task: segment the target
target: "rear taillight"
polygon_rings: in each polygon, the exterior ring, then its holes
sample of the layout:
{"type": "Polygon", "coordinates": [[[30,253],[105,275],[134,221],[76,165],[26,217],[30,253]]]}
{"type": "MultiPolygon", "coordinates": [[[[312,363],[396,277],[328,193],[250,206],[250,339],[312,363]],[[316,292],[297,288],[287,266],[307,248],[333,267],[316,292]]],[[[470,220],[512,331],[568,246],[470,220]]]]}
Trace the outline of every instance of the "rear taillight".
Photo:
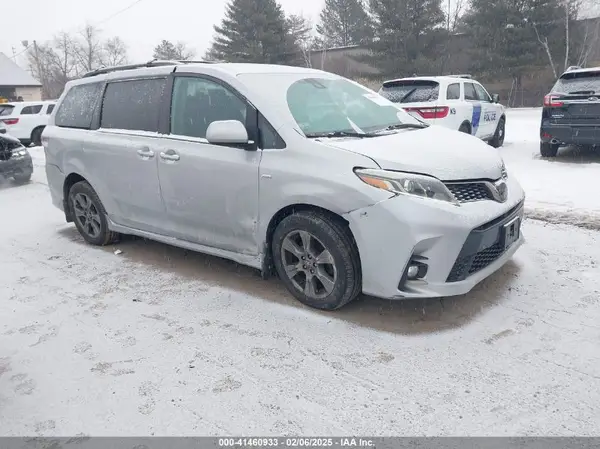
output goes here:
{"type": "Polygon", "coordinates": [[[560,107],[564,106],[564,102],[560,101],[561,96],[554,94],[549,94],[544,97],[544,104],[543,102],[544,107],[560,107]]]}
{"type": "Polygon", "coordinates": [[[425,119],[433,119],[444,118],[448,115],[449,111],[449,107],[417,107],[413,108],[404,108],[408,112],[415,112],[425,119]]]}
{"type": "Polygon", "coordinates": [[[3,122],[7,125],[14,125],[18,123],[19,119],[17,118],[13,119],[4,119],[3,122]]]}

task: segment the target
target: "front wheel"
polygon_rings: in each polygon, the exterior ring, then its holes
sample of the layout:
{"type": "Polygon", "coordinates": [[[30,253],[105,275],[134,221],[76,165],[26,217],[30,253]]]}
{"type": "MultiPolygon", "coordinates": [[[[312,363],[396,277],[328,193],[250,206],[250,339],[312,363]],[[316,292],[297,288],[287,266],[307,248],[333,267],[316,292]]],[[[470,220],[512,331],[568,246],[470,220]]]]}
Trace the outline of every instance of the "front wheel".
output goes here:
{"type": "Polygon", "coordinates": [[[501,118],[498,123],[497,128],[493,137],[490,141],[490,145],[494,147],[495,148],[499,148],[503,145],[505,137],[505,119],[501,118]]]}
{"type": "Polygon", "coordinates": [[[275,231],[272,243],[273,260],[279,276],[287,288],[300,302],[311,307],[326,310],[338,309],[357,297],[360,292],[362,283],[359,257],[357,249],[348,229],[324,213],[312,211],[302,211],[289,216],[282,220],[275,231]]]}
{"type": "Polygon", "coordinates": [[[24,172],[13,175],[13,178],[16,183],[21,185],[26,184],[30,182],[32,176],[32,172],[24,172]]]}
{"type": "Polygon", "coordinates": [[[69,206],[73,214],[75,224],[79,232],[86,241],[91,244],[101,246],[107,245],[117,241],[118,234],[109,229],[105,210],[98,196],[90,184],[85,181],[81,181],[72,186],[68,193],[69,206]]]}
{"type": "Polygon", "coordinates": [[[558,144],[554,144],[541,142],[540,145],[540,153],[542,157],[547,157],[551,158],[556,157],[558,152],[559,146],[558,144]]]}

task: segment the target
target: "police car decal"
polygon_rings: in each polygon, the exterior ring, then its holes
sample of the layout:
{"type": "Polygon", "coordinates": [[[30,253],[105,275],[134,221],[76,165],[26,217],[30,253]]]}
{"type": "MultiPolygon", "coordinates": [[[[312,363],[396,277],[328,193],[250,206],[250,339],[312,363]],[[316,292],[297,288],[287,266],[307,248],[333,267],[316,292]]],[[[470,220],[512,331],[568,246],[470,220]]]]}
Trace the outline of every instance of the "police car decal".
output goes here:
{"type": "Polygon", "coordinates": [[[473,106],[473,110],[471,122],[472,126],[472,132],[471,130],[472,135],[476,135],[477,131],[479,127],[481,117],[482,107],[480,104],[474,104],[473,106]]]}

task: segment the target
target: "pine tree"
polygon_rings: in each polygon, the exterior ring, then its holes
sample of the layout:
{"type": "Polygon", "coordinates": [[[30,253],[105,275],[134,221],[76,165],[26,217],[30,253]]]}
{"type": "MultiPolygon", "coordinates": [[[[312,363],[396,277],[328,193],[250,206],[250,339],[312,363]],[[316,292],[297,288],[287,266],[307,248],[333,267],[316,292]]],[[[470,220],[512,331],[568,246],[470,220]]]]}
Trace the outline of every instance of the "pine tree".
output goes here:
{"type": "Polygon", "coordinates": [[[326,47],[338,47],[362,44],[368,41],[372,35],[371,23],[362,0],[325,0],[325,5],[320,14],[320,22],[317,26],[317,31],[326,47]]]}
{"type": "Polygon", "coordinates": [[[441,6],[441,0],[370,0],[369,4],[371,14],[374,24],[374,38],[370,45],[371,55],[364,58],[366,62],[379,69],[383,75],[396,77],[424,73],[435,73],[440,69],[437,67],[440,54],[440,45],[447,35],[444,29],[445,16],[441,6]]]}
{"type": "Polygon", "coordinates": [[[153,58],[161,60],[187,60],[193,57],[193,52],[187,49],[185,44],[181,42],[175,44],[167,40],[162,40],[161,43],[156,46],[153,53],[153,58]]]}
{"type": "Polygon", "coordinates": [[[213,42],[207,56],[211,59],[222,60],[232,62],[271,63],[278,64],[291,62],[298,58],[298,49],[290,32],[289,24],[281,7],[276,0],[231,0],[226,9],[225,17],[220,26],[214,26],[215,34],[213,42]]]}

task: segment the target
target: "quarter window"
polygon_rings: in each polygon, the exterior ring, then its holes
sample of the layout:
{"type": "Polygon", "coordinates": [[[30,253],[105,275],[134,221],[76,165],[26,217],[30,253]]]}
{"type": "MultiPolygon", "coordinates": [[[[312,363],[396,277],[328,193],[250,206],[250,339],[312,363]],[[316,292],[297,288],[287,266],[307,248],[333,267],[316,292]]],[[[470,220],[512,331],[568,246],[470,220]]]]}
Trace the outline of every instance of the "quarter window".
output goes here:
{"type": "Polygon", "coordinates": [[[61,103],[55,117],[55,124],[60,127],[84,129],[90,129],[94,113],[101,90],[101,83],[94,83],[92,84],[78,85],[71,88],[67,93],[64,99],[61,103]]]}
{"type": "Polygon", "coordinates": [[[50,115],[54,109],[55,107],[55,105],[54,104],[50,104],[50,106],[49,104],[46,112],[48,116],[49,115],[50,115]]]}
{"type": "Polygon", "coordinates": [[[454,83],[447,86],[447,100],[459,100],[460,98],[460,83],[454,83]]]}
{"type": "Polygon", "coordinates": [[[199,138],[205,138],[208,127],[213,121],[236,120],[246,124],[247,103],[241,99],[227,88],[215,82],[203,78],[187,77],[175,77],[174,84],[171,111],[170,133],[176,135],[199,138]]]}
{"type": "Polygon", "coordinates": [[[24,106],[21,112],[21,115],[30,115],[39,114],[42,108],[42,105],[34,105],[30,106],[24,106]]]}
{"type": "Polygon", "coordinates": [[[162,98],[166,85],[166,78],[158,79],[142,79],[114,82],[107,85],[102,107],[100,127],[108,129],[115,129],[158,132],[160,107],[162,98]]]}
{"type": "Polygon", "coordinates": [[[474,101],[478,101],[479,99],[475,90],[473,83],[466,83],[464,84],[465,94],[465,100],[474,101]]]}

